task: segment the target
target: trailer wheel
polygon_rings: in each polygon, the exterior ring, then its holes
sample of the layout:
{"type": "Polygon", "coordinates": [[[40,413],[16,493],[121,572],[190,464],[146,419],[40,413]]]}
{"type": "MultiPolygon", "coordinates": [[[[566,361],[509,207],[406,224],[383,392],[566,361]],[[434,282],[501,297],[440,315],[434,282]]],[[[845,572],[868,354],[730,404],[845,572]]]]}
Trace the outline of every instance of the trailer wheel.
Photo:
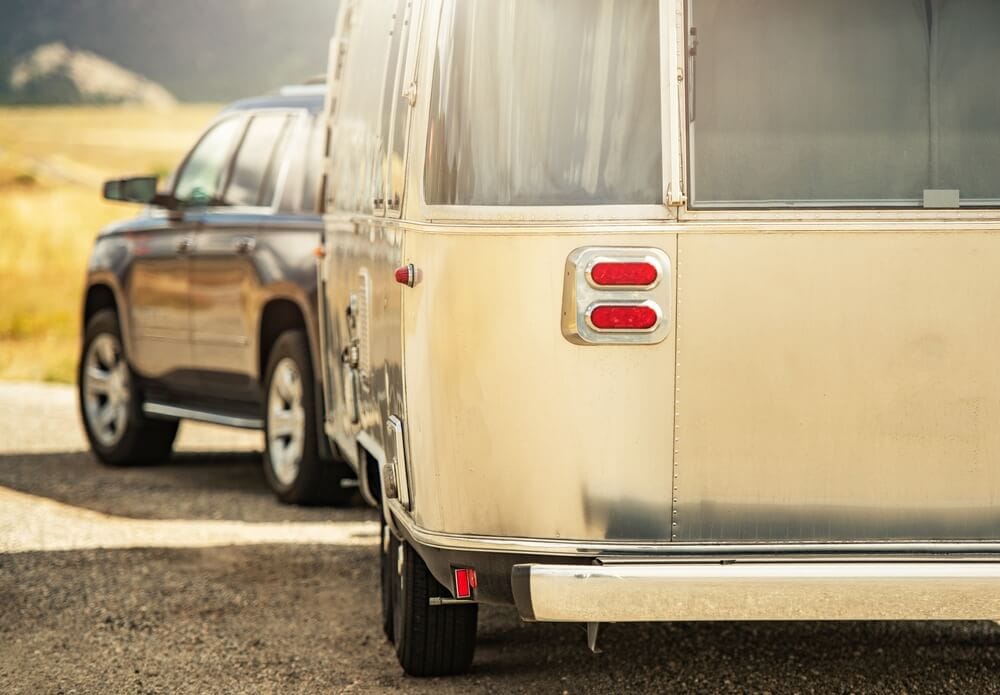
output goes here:
{"type": "Polygon", "coordinates": [[[383,633],[390,643],[394,643],[394,615],[393,611],[394,603],[393,597],[395,590],[395,563],[398,556],[398,542],[385,521],[384,515],[380,509],[381,534],[380,539],[381,600],[381,613],[383,633]]]}
{"type": "Polygon", "coordinates": [[[397,539],[395,543],[397,565],[394,569],[394,591],[392,597],[394,621],[393,632],[398,660],[404,671],[410,676],[425,677],[456,675],[464,673],[470,668],[475,650],[478,614],[478,604],[460,605],[430,606],[431,597],[451,598],[451,592],[436,581],[422,559],[408,543],[397,539]]]}
{"type": "Polygon", "coordinates": [[[264,386],[265,404],[265,443],[264,470],[267,483],[282,502],[301,505],[330,504],[344,507],[353,499],[355,490],[344,486],[343,481],[353,475],[346,463],[336,460],[327,462],[320,456],[315,384],[306,335],[300,330],[290,330],[281,334],[274,343],[266,369],[264,386]]]}

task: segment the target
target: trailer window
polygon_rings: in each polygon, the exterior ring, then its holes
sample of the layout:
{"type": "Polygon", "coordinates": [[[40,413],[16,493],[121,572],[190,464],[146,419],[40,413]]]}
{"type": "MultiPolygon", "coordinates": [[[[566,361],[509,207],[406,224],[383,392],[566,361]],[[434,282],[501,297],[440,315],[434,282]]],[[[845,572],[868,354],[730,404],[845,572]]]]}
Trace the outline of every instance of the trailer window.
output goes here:
{"type": "Polygon", "coordinates": [[[690,124],[691,196],[695,207],[847,206],[936,206],[948,198],[967,206],[1000,204],[1000,91],[994,88],[996,67],[1000,62],[1000,4],[992,0],[756,0],[691,0],[688,45],[688,116],[690,124]]]}
{"type": "Polygon", "coordinates": [[[660,103],[658,0],[445,0],[435,58],[425,170],[425,196],[428,204],[489,205],[659,204],[663,200],[660,103]]]}
{"type": "Polygon", "coordinates": [[[329,162],[328,204],[331,209],[368,214],[382,210],[383,186],[382,168],[385,157],[385,145],[382,139],[380,110],[383,86],[382,78],[392,38],[391,31],[394,9],[398,0],[366,0],[363,9],[358,5],[347,41],[345,70],[336,98],[336,109],[331,136],[331,149],[334,155],[329,162]]]}

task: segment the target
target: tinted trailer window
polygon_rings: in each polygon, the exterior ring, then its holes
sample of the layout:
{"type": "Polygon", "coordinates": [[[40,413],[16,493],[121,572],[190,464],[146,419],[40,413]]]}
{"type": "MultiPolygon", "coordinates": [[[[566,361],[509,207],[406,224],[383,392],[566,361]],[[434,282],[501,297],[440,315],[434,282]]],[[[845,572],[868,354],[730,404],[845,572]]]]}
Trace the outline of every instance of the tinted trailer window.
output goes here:
{"type": "Polygon", "coordinates": [[[427,203],[458,205],[548,205],[659,204],[662,200],[662,177],[658,5],[654,0],[554,0],[547,2],[516,2],[512,0],[448,0],[444,6],[435,58],[425,173],[425,191],[427,203]]]}
{"type": "Polygon", "coordinates": [[[695,207],[845,206],[849,207],[947,205],[985,206],[1000,203],[1000,93],[994,86],[996,67],[1000,62],[1000,3],[989,0],[799,0],[692,0],[689,5],[688,70],[692,194],[695,207]]]}

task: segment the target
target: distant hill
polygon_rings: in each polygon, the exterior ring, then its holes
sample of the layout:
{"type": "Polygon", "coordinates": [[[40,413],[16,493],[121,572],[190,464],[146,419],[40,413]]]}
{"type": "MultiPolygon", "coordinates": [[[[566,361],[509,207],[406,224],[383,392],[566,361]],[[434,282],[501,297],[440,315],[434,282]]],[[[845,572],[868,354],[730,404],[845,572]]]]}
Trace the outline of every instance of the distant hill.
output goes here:
{"type": "Polygon", "coordinates": [[[224,101],[264,92],[325,71],[328,44],[335,27],[338,0],[0,0],[0,102],[13,100],[10,77],[15,65],[42,45],[60,42],[74,51],[89,51],[160,85],[182,101],[224,101]]]}
{"type": "Polygon", "coordinates": [[[175,98],[164,88],[89,51],[73,51],[61,43],[50,43],[38,48],[16,64],[10,74],[9,84],[11,100],[16,103],[51,104],[79,103],[84,104],[135,104],[158,108],[175,105],[175,98]]]}

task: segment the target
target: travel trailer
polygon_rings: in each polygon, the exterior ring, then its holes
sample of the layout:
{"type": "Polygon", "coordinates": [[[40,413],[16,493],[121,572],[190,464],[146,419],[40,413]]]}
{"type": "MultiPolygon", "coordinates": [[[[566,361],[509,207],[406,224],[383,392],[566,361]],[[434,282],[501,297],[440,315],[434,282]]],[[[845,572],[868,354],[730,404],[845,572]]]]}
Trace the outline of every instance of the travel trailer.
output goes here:
{"type": "Polygon", "coordinates": [[[593,648],[602,623],[627,621],[997,619],[1000,612],[1000,92],[992,88],[1000,53],[1000,4],[986,0],[760,0],[344,0],[329,69],[320,314],[325,433],[357,473],[362,494],[381,509],[384,628],[408,674],[458,674],[472,664],[478,604],[512,604],[524,620],[586,623],[593,648]]]}

